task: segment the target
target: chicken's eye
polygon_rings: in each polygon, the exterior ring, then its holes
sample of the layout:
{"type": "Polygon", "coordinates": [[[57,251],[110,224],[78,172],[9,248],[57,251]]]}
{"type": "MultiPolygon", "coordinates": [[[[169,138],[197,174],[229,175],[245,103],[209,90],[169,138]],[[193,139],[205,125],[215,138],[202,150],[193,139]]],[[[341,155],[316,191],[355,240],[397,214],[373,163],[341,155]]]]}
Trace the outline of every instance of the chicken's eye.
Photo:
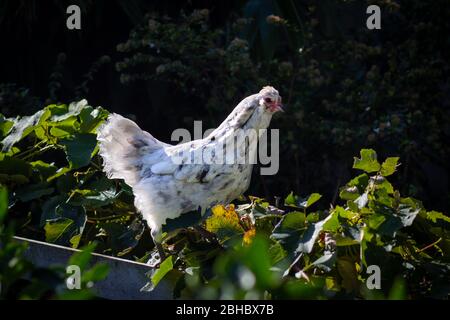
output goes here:
{"type": "Polygon", "coordinates": [[[265,98],[264,101],[268,103],[271,103],[272,101],[272,99],[270,98],[265,98]]]}

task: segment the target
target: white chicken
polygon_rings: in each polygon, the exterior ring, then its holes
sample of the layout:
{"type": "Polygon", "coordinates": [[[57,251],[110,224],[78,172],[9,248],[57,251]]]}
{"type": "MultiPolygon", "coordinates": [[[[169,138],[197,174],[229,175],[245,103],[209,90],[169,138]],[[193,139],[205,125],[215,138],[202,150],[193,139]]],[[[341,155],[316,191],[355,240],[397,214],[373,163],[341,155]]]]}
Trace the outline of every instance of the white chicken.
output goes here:
{"type": "MultiPolygon", "coordinates": [[[[135,206],[142,214],[151,230],[151,234],[161,256],[162,226],[168,218],[174,219],[184,213],[200,209],[203,213],[207,208],[217,204],[228,204],[246,191],[250,183],[252,168],[252,161],[218,161],[220,151],[227,152],[225,146],[229,145],[233,146],[232,153],[248,158],[256,155],[256,148],[248,147],[256,144],[258,136],[236,142],[236,136],[250,129],[259,130],[267,128],[274,113],[282,110],[281,97],[273,87],[264,87],[259,93],[249,96],[240,102],[222,124],[205,138],[175,145],[166,144],[156,139],[149,133],[140,129],[136,123],[117,114],[110,114],[105,124],[98,129],[99,152],[103,159],[104,170],[109,178],[122,179],[132,187],[135,198],[135,206]],[[209,154],[209,161],[191,161],[199,158],[198,154],[209,154]]],[[[229,154],[225,154],[225,159],[229,159],[229,154]]]]}

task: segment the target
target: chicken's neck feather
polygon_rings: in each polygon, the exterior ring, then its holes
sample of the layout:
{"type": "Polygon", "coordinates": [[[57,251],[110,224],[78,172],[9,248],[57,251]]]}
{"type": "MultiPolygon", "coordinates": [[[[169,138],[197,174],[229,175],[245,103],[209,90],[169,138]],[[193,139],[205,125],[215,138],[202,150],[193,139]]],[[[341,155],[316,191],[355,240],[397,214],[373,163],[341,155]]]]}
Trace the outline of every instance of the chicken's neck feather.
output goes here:
{"type": "Polygon", "coordinates": [[[238,130],[246,130],[253,129],[257,130],[261,129],[265,129],[269,126],[272,115],[271,113],[264,110],[264,108],[259,105],[260,96],[259,94],[255,94],[248,97],[241,101],[217,129],[216,129],[204,139],[218,138],[231,135],[238,130]]]}

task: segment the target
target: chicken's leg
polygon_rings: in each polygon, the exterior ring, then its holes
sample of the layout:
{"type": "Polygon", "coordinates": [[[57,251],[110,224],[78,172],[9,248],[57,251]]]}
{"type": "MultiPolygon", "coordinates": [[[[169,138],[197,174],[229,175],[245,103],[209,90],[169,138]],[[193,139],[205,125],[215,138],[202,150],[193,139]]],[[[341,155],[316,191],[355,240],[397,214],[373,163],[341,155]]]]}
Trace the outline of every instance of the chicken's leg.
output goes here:
{"type": "Polygon", "coordinates": [[[166,257],[162,244],[162,233],[160,229],[155,227],[151,229],[150,233],[154,243],[159,255],[161,263],[162,262],[164,261],[166,257]]]}

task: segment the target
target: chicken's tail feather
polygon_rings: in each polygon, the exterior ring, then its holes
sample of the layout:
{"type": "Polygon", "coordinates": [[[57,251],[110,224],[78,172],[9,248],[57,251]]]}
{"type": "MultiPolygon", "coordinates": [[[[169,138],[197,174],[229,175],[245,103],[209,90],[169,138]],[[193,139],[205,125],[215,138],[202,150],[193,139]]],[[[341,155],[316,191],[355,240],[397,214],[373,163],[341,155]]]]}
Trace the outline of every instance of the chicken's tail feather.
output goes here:
{"type": "Polygon", "coordinates": [[[105,123],[98,129],[97,136],[99,143],[99,153],[103,159],[104,170],[109,178],[124,179],[128,185],[133,186],[139,179],[140,170],[142,169],[142,156],[164,146],[164,144],[156,139],[149,133],[140,129],[136,123],[115,113],[109,115],[105,123]]]}

